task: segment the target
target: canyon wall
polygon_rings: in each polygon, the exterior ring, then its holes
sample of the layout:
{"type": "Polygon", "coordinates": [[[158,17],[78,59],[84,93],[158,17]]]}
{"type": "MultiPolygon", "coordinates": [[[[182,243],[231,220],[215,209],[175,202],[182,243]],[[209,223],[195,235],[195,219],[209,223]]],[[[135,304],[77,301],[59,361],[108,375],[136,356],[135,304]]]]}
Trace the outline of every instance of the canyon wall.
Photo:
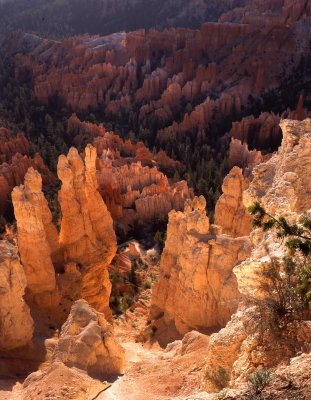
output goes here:
{"type": "MultiPolygon", "coordinates": [[[[307,318],[288,324],[285,332],[279,336],[273,331],[269,333],[263,330],[263,317],[259,309],[247,302],[240,302],[238,310],[224,328],[210,337],[209,352],[207,359],[206,375],[212,379],[205,379],[205,389],[209,391],[216,390],[212,377],[222,368],[226,370],[231,378],[231,385],[238,384],[243,381],[245,374],[262,367],[274,368],[281,363],[288,365],[296,362],[294,357],[300,354],[303,359],[310,351],[311,335],[310,323],[307,318]]],[[[309,166],[311,162],[311,120],[307,119],[302,121],[282,120],[280,125],[283,133],[282,143],[278,151],[267,161],[255,167],[253,173],[254,177],[249,186],[243,193],[243,201],[246,208],[258,201],[272,216],[285,216],[291,223],[298,222],[302,214],[310,211],[310,179],[309,166]]],[[[243,299],[252,296],[256,299],[262,298],[259,275],[262,270],[275,258],[281,262],[287,250],[273,232],[263,232],[255,229],[250,236],[253,248],[250,257],[233,269],[234,273],[237,279],[239,291],[243,299]]],[[[237,396],[237,392],[232,391],[232,396],[237,396]]]]}

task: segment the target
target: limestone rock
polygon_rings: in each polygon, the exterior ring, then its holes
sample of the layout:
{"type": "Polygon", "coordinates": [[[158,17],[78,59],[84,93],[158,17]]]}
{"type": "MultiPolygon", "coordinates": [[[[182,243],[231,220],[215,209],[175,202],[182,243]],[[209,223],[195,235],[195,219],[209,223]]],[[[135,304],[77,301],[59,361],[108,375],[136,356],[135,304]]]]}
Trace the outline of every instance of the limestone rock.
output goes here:
{"type": "Polygon", "coordinates": [[[237,308],[239,297],[236,279],[232,271],[234,266],[247,258],[250,252],[250,244],[248,238],[232,238],[228,236],[211,234],[212,230],[205,212],[205,199],[202,197],[186,202],[184,213],[172,211],[169,215],[169,219],[166,244],[161,260],[159,281],[154,285],[150,318],[158,339],[161,344],[167,343],[193,329],[206,332],[216,331],[225,325],[237,308]]]}
{"type": "Polygon", "coordinates": [[[243,200],[246,207],[252,205],[255,201],[259,201],[272,215],[286,215],[293,212],[300,213],[309,209],[310,205],[311,182],[309,170],[308,169],[311,162],[311,120],[307,119],[302,121],[283,120],[280,124],[283,132],[283,141],[277,153],[268,161],[257,166],[253,172],[254,177],[250,188],[246,190],[243,196],[243,200]]]}
{"type": "Polygon", "coordinates": [[[58,238],[57,231],[52,222],[52,216],[46,200],[42,191],[42,179],[40,174],[31,167],[25,177],[25,184],[14,188],[12,194],[12,198],[17,225],[18,237],[18,246],[26,276],[28,290],[34,295],[46,292],[52,292],[56,290],[56,283],[54,267],[52,261],[52,256],[58,252],[58,238]]]}
{"type": "Polygon", "coordinates": [[[215,224],[219,225],[223,228],[223,233],[235,237],[248,236],[251,231],[251,224],[252,218],[245,208],[243,202],[243,192],[248,186],[247,180],[243,177],[243,173],[241,169],[237,167],[234,167],[225,178],[223,182],[222,189],[223,193],[216,204],[215,213],[215,224]]]}
{"type": "Polygon", "coordinates": [[[85,299],[99,311],[105,312],[108,317],[109,313],[109,298],[111,287],[107,268],[116,253],[116,238],[113,228],[113,222],[110,214],[97,189],[96,166],[96,149],[88,145],[85,151],[85,166],[75,147],[70,149],[68,156],[60,156],[58,164],[58,176],[62,182],[62,186],[59,192],[59,201],[61,206],[62,216],[59,242],[63,253],[64,263],[74,263],[80,266],[82,284],[81,291],[81,297],[85,299]]]}
{"type": "Polygon", "coordinates": [[[60,361],[70,367],[76,367],[87,372],[89,375],[101,378],[123,373],[124,367],[124,351],[113,335],[113,331],[112,327],[106,320],[103,314],[97,312],[89,306],[87,302],[83,300],[78,300],[72,307],[71,312],[66,322],[61,329],[60,336],[53,357],[53,361],[60,361]]]}
{"type": "Polygon", "coordinates": [[[26,278],[17,253],[17,249],[13,245],[6,241],[0,241],[0,351],[14,349],[28,345],[31,341],[33,332],[33,321],[31,317],[29,307],[25,302],[23,297],[25,292],[26,284],[26,278]]]}
{"type": "MultiPolygon", "coordinates": [[[[300,353],[310,352],[311,334],[310,320],[300,321],[288,325],[286,333],[277,337],[265,333],[264,340],[261,326],[262,318],[260,311],[256,306],[241,302],[237,311],[232,317],[229,323],[220,331],[212,335],[210,339],[206,370],[207,376],[211,377],[217,372],[218,368],[224,368],[230,374],[232,385],[244,380],[245,375],[261,367],[275,368],[281,363],[288,363],[290,359],[300,353]]],[[[278,152],[267,161],[257,166],[254,170],[254,178],[251,182],[249,187],[243,194],[244,205],[250,205],[257,201],[261,203],[271,215],[284,215],[295,223],[301,215],[310,209],[310,183],[309,174],[311,139],[310,120],[300,121],[283,120],[281,124],[283,135],[283,140],[278,152]]],[[[262,295],[259,285],[260,281],[258,273],[274,257],[282,259],[285,253],[285,248],[280,243],[272,232],[253,231],[251,237],[253,248],[250,257],[238,265],[233,270],[238,282],[238,289],[242,296],[249,295],[259,299],[262,295]]],[[[207,379],[205,386],[206,391],[216,390],[211,379],[207,379]]]]}

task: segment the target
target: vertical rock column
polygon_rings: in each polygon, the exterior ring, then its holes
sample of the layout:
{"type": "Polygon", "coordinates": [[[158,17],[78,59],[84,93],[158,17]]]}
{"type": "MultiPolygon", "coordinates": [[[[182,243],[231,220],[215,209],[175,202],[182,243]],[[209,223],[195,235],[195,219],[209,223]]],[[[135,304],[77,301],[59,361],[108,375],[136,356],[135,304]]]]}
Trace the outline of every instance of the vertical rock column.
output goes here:
{"type": "Polygon", "coordinates": [[[96,168],[96,149],[89,145],[85,149],[85,165],[78,152],[75,148],[71,148],[67,156],[60,156],[57,169],[59,178],[62,182],[62,186],[59,192],[59,201],[61,206],[62,218],[59,242],[64,255],[64,264],[75,263],[77,269],[81,274],[81,297],[88,301],[90,305],[98,311],[105,313],[106,317],[110,317],[109,300],[111,289],[107,267],[113,259],[117,249],[115,233],[113,229],[113,221],[109,212],[97,189],[96,168]]]}
{"type": "Polygon", "coordinates": [[[12,195],[15,216],[17,224],[18,238],[18,246],[27,281],[27,288],[30,296],[34,298],[39,302],[40,295],[55,292],[56,288],[56,281],[54,267],[52,261],[52,255],[58,252],[58,236],[56,228],[52,222],[52,216],[46,200],[42,191],[42,179],[40,174],[31,167],[26,174],[24,184],[14,188],[12,195]]]}

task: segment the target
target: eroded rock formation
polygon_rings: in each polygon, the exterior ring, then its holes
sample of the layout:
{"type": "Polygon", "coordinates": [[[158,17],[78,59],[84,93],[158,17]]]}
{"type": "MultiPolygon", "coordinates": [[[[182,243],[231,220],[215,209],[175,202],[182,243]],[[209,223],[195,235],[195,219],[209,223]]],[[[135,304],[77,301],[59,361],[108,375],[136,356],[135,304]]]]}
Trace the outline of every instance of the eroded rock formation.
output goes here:
{"type": "Polygon", "coordinates": [[[215,213],[215,224],[222,226],[222,233],[235,237],[248,236],[251,231],[251,224],[252,218],[248,213],[243,203],[243,191],[247,189],[249,182],[243,176],[243,172],[239,167],[234,167],[225,178],[223,182],[222,189],[223,193],[216,204],[215,213]]]}
{"type": "Polygon", "coordinates": [[[100,378],[113,376],[124,372],[124,351],[114,336],[112,327],[106,320],[104,315],[91,308],[85,300],[78,300],[72,307],[69,317],[61,330],[59,339],[53,355],[53,362],[60,361],[70,367],[75,367],[87,372],[90,375],[100,378]]]}
{"type": "Polygon", "coordinates": [[[68,131],[73,137],[75,142],[79,143],[83,137],[87,137],[92,141],[98,156],[96,163],[99,190],[117,226],[121,226],[126,232],[136,219],[147,224],[158,218],[165,217],[171,209],[182,210],[186,199],[192,197],[192,192],[185,181],[181,181],[174,184],[170,183],[166,175],[158,170],[175,171],[181,164],[167,156],[165,152],[161,151],[154,156],[142,142],[133,143],[129,140],[123,140],[120,136],[108,131],[102,126],[80,121],[74,113],[68,121],[68,131]]]}
{"type": "MultiPolygon", "coordinates": [[[[256,307],[248,307],[246,303],[241,302],[237,313],[233,315],[229,323],[219,332],[211,335],[209,346],[210,350],[207,360],[207,376],[213,377],[221,367],[230,373],[232,384],[241,381],[246,374],[257,368],[265,367],[274,368],[282,362],[287,364],[290,359],[300,353],[310,353],[311,344],[311,332],[310,321],[305,320],[288,325],[286,335],[281,337],[266,334],[262,338],[262,316],[256,307]]],[[[254,177],[249,187],[243,194],[243,199],[246,207],[257,201],[269,212],[273,215],[284,216],[293,222],[297,222],[302,214],[310,210],[310,190],[309,167],[311,160],[311,127],[310,120],[300,121],[284,120],[280,123],[283,133],[283,141],[278,151],[267,161],[257,166],[253,171],[254,177]]],[[[281,260],[286,250],[271,231],[266,233],[254,231],[251,236],[253,244],[253,249],[250,257],[233,269],[237,278],[239,292],[244,296],[261,297],[259,273],[271,260],[271,256],[281,260]]],[[[209,391],[216,390],[212,379],[207,379],[205,388],[209,391]]],[[[291,367],[288,372],[292,373],[291,367]]]]}
{"type": "Polygon", "coordinates": [[[208,332],[217,330],[225,325],[237,308],[239,297],[236,279],[232,271],[234,266],[247,258],[250,252],[250,244],[247,238],[233,238],[220,234],[222,228],[211,226],[205,211],[205,198],[200,197],[186,203],[184,212],[178,212],[172,211],[169,215],[169,219],[166,244],[161,260],[159,282],[154,285],[150,317],[153,328],[160,343],[164,344],[184,334],[192,329],[208,332]]]}
{"type": "Polygon", "coordinates": [[[11,350],[29,345],[32,339],[33,329],[33,321],[30,314],[30,310],[24,299],[24,295],[27,282],[26,281],[25,273],[19,259],[16,247],[6,241],[0,241],[0,351],[7,350],[11,350]]]}
{"type": "Polygon", "coordinates": [[[96,149],[88,145],[85,152],[85,161],[83,162],[76,149],[72,148],[67,156],[60,156],[58,166],[58,174],[63,183],[59,195],[62,217],[59,235],[52,219],[52,215],[42,191],[42,180],[40,174],[31,167],[27,172],[24,185],[14,188],[12,195],[15,215],[17,223],[18,245],[27,280],[27,299],[36,310],[49,318],[52,322],[58,325],[66,319],[73,301],[84,298],[95,308],[110,318],[109,299],[111,287],[107,268],[116,252],[116,238],[113,228],[113,222],[110,214],[97,189],[96,168],[96,149]]]}
{"type": "MultiPolygon", "coordinates": [[[[144,30],[101,37],[80,36],[60,42],[45,40],[32,35],[18,34],[12,35],[5,47],[16,55],[16,77],[22,76],[26,70],[33,78],[35,91],[38,101],[46,104],[58,97],[61,103],[75,111],[102,110],[106,119],[118,122],[121,116],[133,127],[132,120],[142,128],[157,127],[158,143],[165,144],[172,139],[183,140],[190,134],[208,144],[216,126],[222,136],[227,128],[220,123],[222,119],[236,121],[242,118],[246,108],[250,108],[250,114],[256,111],[256,102],[265,90],[281,87],[282,81],[278,67],[283,64],[285,77],[301,62],[301,55],[308,56],[310,52],[308,39],[310,14],[308,5],[304,5],[299,12],[293,11],[294,18],[289,17],[292,8],[283,2],[266,1],[262,4],[252,2],[244,7],[233,9],[231,13],[223,16],[218,23],[205,23],[198,29],[172,28],[164,31],[144,30]],[[19,48],[28,49],[22,53],[19,48]]],[[[249,117],[234,126],[232,134],[250,140],[251,150],[255,146],[267,149],[278,145],[279,131],[277,124],[278,115],[264,113],[257,118],[249,117]]]]}
{"type": "Polygon", "coordinates": [[[59,241],[63,254],[63,262],[70,265],[75,264],[77,268],[73,267],[81,276],[82,285],[80,295],[99,311],[103,312],[110,317],[109,300],[111,285],[109,279],[107,267],[116,253],[116,238],[113,228],[113,222],[110,214],[97,189],[96,168],[96,150],[91,146],[87,146],[85,152],[85,165],[75,148],[71,148],[67,156],[60,156],[58,164],[58,175],[62,183],[59,198],[62,214],[59,241]]]}
{"type": "Polygon", "coordinates": [[[284,120],[280,123],[283,133],[283,141],[277,153],[268,161],[257,166],[253,171],[254,178],[250,187],[244,194],[244,203],[247,207],[258,200],[272,215],[286,215],[292,212],[298,213],[302,213],[310,208],[310,204],[311,182],[308,170],[311,160],[311,146],[310,142],[311,122],[310,118],[300,122],[289,120],[284,120]]]}
{"type": "Polygon", "coordinates": [[[29,156],[30,148],[29,142],[21,132],[16,135],[4,128],[0,128],[0,208],[0,213],[5,215],[7,211],[11,192],[14,187],[22,184],[27,171],[31,166],[42,174],[43,185],[48,185],[55,186],[56,182],[56,179],[46,166],[42,158],[38,153],[32,158],[29,156]]]}
{"type": "Polygon", "coordinates": [[[58,252],[58,236],[56,228],[52,222],[52,215],[47,202],[42,191],[42,179],[40,174],[31,167],[25,176],[25,181],[24,185],[15,187],[12,193],[12,198],[17,225],[18,239],[18,246],[27,281],[27,288],[31,294],[35,296],[41,294],[56,291],[56,283],[55,272],[52,260],[52,254],[58,252]]]}

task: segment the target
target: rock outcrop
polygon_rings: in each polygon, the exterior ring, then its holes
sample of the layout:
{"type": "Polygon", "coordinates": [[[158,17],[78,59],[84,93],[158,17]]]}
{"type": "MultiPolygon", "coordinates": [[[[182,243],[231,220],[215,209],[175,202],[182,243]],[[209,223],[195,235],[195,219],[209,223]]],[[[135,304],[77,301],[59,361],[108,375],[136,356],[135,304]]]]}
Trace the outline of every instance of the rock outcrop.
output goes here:
{"type": "Polygon", "coordinates": [[[107,377],[119,374],[124,372],[124,350],[117,341],[114,336],[112,327],[106,320],[104,315],[91,308],[85,300],[78,300],[72,307],[69,317],[61,330],[59,339],[53,355],[53,362],[60,361],[69,367],[75,367],[87,372],[91,376],[99,378],[107,377]]]}
{"type": "Polygon", "coordinates": [[[168,214],[172,209],[182,210],[186,199],[192,197],[192,192],[185,181],[181,181],[174,184],[170,183],[167,177],[161,170],[172,172],[181,164],[167,156],[165,152],[161,151],[154,156],[142,142],[134,143],[130,140],[124,140],[119,136],[101,126],[86,122],[81,122],[74,113],[68,121],[68,132],[73,138],[74,142],[78,144],[82,139],[88,137],[96,149],[98,157],[96,163],[99,191],[112,216],[117,228],[121,227],[123,231],[128,231],[137,219],[143,223],[149,223],[168,214]]]}
{"type": "Polygon", "coordinates": [[[64,264],[76,265],[75,269],[81,273],[81,287],[80,296],[85,299],[96,309],[110,316],[109,299],[111,288],[107,267],[112,260],[116,252],[116,238],[113,228],[113,222],[109,212],[97,189],[96,168],[96,149],[88,145],[85,150],[85,165],[75,148],[71,148],[67,156],[60,156],[57,171],[62,184],[59,194],[59,198],[62,214],[59,242],[63,255],[64,264]]]}
{"type": "Polygon", "coordinates": [[[56,281],[55,272],[52,260],[52,256],[58,252],[58,236],[56,228],[53,224],[52,219],[52,215],[47,202],[42,191],[42,179],[40,174],[31,167],[25,176],[25,184],[20,186],[15,187],[12,193],[12,198],[17,225],[18,239],[18,246],[27,281],[27,288],[31,295],[35,296],[45,293],[54,292],[56,289],[56,281]]]}
{"type": "Polygon", "coordinates": [[[56,180],[53,174],[49,170],[41,157],[38,153],[32,158],[29,156],[30,150],[30,145],[24,134],[20,133],[15,135],[10,131],[4,128],[0,128],[0,212],[3,216],[7,214],[10,195],[14,187],[22,184],[25,176],[29,168],[32,167],[38,171],[39,171],[42,176],[43,185],[56,186],[56,180]]]}
{"type": "Polygon", "coordinates": [[[222,226],[222,233],[235,237],[248,236],[252,229],[251,224],[252,218],[248,213],[243,203],[243,193],[248,187],[248,181],[243,177],[243,173],[241,169],[237,167],[234,167],[225,178],[223,182],[222,189],[223,193],[217,202],[215,210],[215,224],[222,226]]]}
{"type": "Polygon", "coordinates": [[[270,160],[265,163],[258,165],[253,171],[254,178],[250,187],[244,194],[244,204],[248,206],[258,201],[265,207],[267,211],[274,215],[286,215],[290,213],[302,213],[310,208],[310,204],[311,182],[308,170],[311,160],[311,146],[310,142],[311,124],[311,120],[307,119],[302,121],[283,120],[280,124],[283,132],[283,141],[278,151],[270,160]]]}
{"type": "Polygon", "coordinates": [[[52,219],[52,215],[47,202],[42,191],[42,180],[40,174],[31,167],[25,177],[25,184],[15,188],[12,194],[15,215],[17,223],[18,245],[27,280],[27,301],[40,313],[41,317],[45,316],[54,324],[58,325],[64,322],[68,314],[73,301],[84,298],[97,310],[105,313],[106,317],[110,319],[109,299],[111,288],[108,271],[108,266],[116,252],[116,238],[113,228],[113,222],[110,214],[97,189],[96,168],[96,149],[88,145],[85,152],[85,163],[81,158],[76,149],[72,148],[67,157],[60,156],[58,166],[58,174],[63,183],[59,195],[62,217],[59,235],[52,219]]]}
{"type": "Polygon", "coordinates": [[[237,308],[239,297],[236,279],[232,271],[234,266],[247,258],[250,253],[250,243],[247,238],[233,238],[218,233],[222,229],[216,226],[211,226],[205,211],[205,198],[200,197],[186,203],[184,212],[178,212],[172,211],[169,215],[169,219],[166,244],[161,260],[159,282],[154,285],[150,316],[152,326],[160,343],[165,344],[193,329],[205,332],[217,331],[226,324],[237,308]]]}
{"type": "Polygon", "coordinates": [[[25,346],[31,343],[33,331],[33,321],[30,314],[30,310],[24,299],[24,295],[27,282],[24,271],[19,259],[16,247],[6,241],[0,241],[0,351],[7,350],[11,350],[25,346]]]}
{"type": "MultiPolygon", "coordinates": [[[[233,315],[229,323],[219,332],[214,334],[210,337],[209,352],[207,359],[207,376],[214,377],[219,368],[223,368],[230,374],[232,386],[242,380],[246,374],[257,368],[268,367],[273,369],[281,363],[288,363],[290,359],[300,353],[309,353],[311,348],[311,327],[308,319],[293,323],[288,325],[286,335],[276,336],[265,334],[264,341],[262,335],[262,316],[256,306],[249,307],[247,302],[241,302],[237,313],[233,315]]],[[[311,162],[311,121],[307,119],[302,121],[283,120],[280,124],[283,132],[283,141],[278,151],[267,161],[257,166],[253,171],[254,177],[249,186],[243,193],[243,200],[246,207],[257,201],[270,213],[275,216],[284,216],[293,222],[297,222],[302,214],[310,210],[310,192],[309,166],[311,162]]],[[[250,257],[239,265],[235,266],[234,273],[237,278],[239,291],[242,296],[252,296],[256,298],[260,295],[258,274],[271,260],[271,256],[281,260],[285,253],[285,248],[279,242],[272,232],[267,233],[254,231],[251,235],[253,249],[250,257]]],[[[212,379],[207,379],[205,388],[209,391],[215,389],[212,379]]]]}

